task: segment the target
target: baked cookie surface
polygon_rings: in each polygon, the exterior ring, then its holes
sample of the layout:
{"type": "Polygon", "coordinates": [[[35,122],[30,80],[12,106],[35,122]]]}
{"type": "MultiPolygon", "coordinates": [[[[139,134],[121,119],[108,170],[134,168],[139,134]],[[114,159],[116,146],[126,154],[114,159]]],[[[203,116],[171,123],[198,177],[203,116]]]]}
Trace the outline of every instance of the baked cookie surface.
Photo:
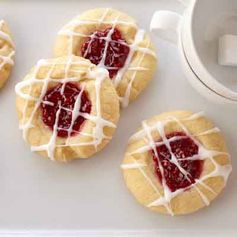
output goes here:
{"type": "Polygon", "coordinates": [[[117,94],[113,86],[106,70],[97,67],[88,60],[72,55],[53,59],[46,59],[40,60],[37,64],[24,79],[23,81],[18,83],[15,88],[17,96],[16,103],[20,126],[23,132],[23,137],[31,146],[31,150],[37,152],[41,155],[57,161],[66,161],[78,158],[87,158],[99,151],[111,140],[119,118],[119,102],[117,94]]]}
{"type": "Polygon", "coordinates": [[[116,10],[107,8],[98,8],[96,9],[89,10],[74,18],[59,31],[55,47],[55,55],[60,56],[72,54],[84,57],[88,59],[93,63],[108,70],[111,79],[119,96],[122,107],[126,107],[130,101],[134,100],[145,88],[153,76],[157,62],[155,51],[149,37],[144,31],[139,29],[134,19],[126,14],[116,10]]]}
{"type": "Polygon", "coordinates": [[[0,88],[2,88],[6,82],[9,77],[12,67],[14,64],[13,57],[15,53],[15,48],[11,35],[10,31],[5,21],[4,20],[0,20],[0,88]]]}
{"type": "Polygon", "coordinates": [[[232,169],[228,152],[223,137],[218,129],[201,113],[194,114],[188,111],[174,111],[156,116],[143,122],[141,128],[130,138],[122,166],[125,182],[128,188],[138,201],[138,202],[152,210],[165,214],[176,215],[188,214],[196,211],[210,204],[210,202],[218,196],[226,184],[229,175],[232,169]]]}

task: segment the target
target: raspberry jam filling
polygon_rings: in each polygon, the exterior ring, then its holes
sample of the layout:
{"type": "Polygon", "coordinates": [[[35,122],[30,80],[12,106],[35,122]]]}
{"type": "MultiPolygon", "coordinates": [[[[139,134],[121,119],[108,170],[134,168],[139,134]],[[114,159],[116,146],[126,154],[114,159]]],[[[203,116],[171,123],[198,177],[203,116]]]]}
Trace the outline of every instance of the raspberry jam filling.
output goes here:
{"type": "Polygon", "coordinates": [[[78,114],[79,112],[86,113],[91,113],[91,103],[86,92],[81,90],[79,87],[74,84],[70,83],[63,84],[59,84],[55,87],[47,91],[47,92],[43,98],[41,105],[42,113],[42,119],[45,124],[53,131],[55,124],[57,127],[57,136],[64,138],[67,137],[76,135],[80,130],[83,124],[86,119],[82,116],[78,114]],[[73,113],[74,106],[78,106],[78,110],[73,113]],[[81,96],[79,101],[78,96],[81,96]],[[59,112],[58,118],[56,117],[59,112]]]}
{"type": "Polygon", "coordinates": [[[174,164],[171,160],[171,153],[168,148],[166,144],[158,145],[156,148],[157,154],[157,158],[154,151],[152,151],[153,161],[154,159],[155,170],[160,182],[164,180],[166,184],[169,188],[172,193],[179,189],[183,189],[187,188],[195,182],[195,180],[199,178],[202,172],[203,168],[203,161],[198,159],[194,160],[187,159],[193,156],[198,154],[199,148],[190,137],[189,137],[183,132],[174,132],[165,137],[168,139],[175,138],[169,142],[170,148],[178,163],[178,165],[174,164]],[[163,169],[163,176],[159,166],[160,164],[163,169]]]}
{"type": "Polygon", "coordinates": [[[81,47],[81,54],[84,58],[89,59],[92,63],[97,65],[100,64],[106,67],[109,72],[109,75],[111,79],[116,76],[118,71],[123,67],[125,63],[130,50],[129,46],[123,38],[120,31],[116,28],[108,28],[103,31],[97,31],[92,34],[81,47]]]}

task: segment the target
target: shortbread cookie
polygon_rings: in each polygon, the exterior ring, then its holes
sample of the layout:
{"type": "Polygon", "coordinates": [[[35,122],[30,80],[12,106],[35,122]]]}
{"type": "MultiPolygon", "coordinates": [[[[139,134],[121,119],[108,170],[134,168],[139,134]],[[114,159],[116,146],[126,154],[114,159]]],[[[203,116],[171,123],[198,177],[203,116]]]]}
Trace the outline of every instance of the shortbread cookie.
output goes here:
{"type": "Polygon", "coordinates": [[[31,146],[31,150],[36,152],[53,160],[62,161],[66,161],[78,158],[87,158],[99,151],[111,140],[119,118],[119,102],[118,97],[109,77],[107,70],[97,67],[88,60],[76,56],[60,57],[60,58],[41,60],[36,65],[25,78],[24,80],[16,85],[17,101],[17,110],[19,117],[20,127],[23,131],[23,137],[31,146]]]}
{"type": "Polygon", "coordinates": [[[97,9],[89,10],[76,17],[59,31],[55,49],[55,55],[58,56],[73,54],[89,59],[93,63],[108,70],[111,79],[116,88],[118,94],[120,98],[121,105],[125,107],[143,91],[154,74],[157,62],[153,46],[148,35],[144,31],[139,29],[134,19],[126,14],[113,9],[105,8],[99,8],[97,9]]]}
{"type": "Polygon", "coordinates": [[[127,187],[141,204],[157,212],[173,215],[178,215],[192,213],[210,204],[211,201],[216,198],[225,186],[231,170],[230,158],[223,138],[219,129],[212,124],[202,113],[193,114],[192,112],[184,111],[177,111],[162,114],[154,117],[143,122],[141,128],[130,139],[122,166],[127,187]]]}
{"type": "Polygon", "coordinates": [[[9,77],[13,64],[14,64],[13,57],[15,53],[14,48],[14,44],[11,36],[10,31],[8,27],[5,22],[6,21],[0,20],[0,88],[2,88],[6,82],[9,77]]]}

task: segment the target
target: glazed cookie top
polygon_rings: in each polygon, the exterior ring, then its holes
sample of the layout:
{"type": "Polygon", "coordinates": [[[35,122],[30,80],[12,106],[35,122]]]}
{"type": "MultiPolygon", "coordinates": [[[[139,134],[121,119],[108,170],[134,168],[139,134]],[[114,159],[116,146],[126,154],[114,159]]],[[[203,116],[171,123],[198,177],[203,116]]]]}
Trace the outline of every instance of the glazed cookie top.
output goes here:
{"type": "Polygon", "coordinates": [[[31,144],[31,149],[53,160],[65,161],[76,158],[85,158],[89,157],[104,147],[113,136],[119,116],[119,101],[115,90],[108,76],[108,72],[102,68],[98,68],[88,60],[75,56],[40,60],[23,81],[16,85],[17,101],[17,107],[20,123],[20,127],[23,131],[23,136],[26,141],[31,144]]]}
{"type": "Polygon", "coordinates": [[[122,165],[127,186],[141,203],[153,210],[171,215],[191,213],[210,203],[211,200],[215,198],[225,185],[232,168],[231,167],[229,156],[222,136],[219,129],[206,119],[202,112],[195,114],[185,111],[165,113],[147,120],[142,123],[142,128],[130,138],[124,161],[122,165]]]}
{"type": "Polygon", "coordinates": [[[14,64],[13,57],[15,53],[14,49],[15,47],[12,39],[10,35],[10,32],[4,20],[0,20],[0,88],[4,85],[5,81],[8,79],[10,73],[11,67],[14,64]]]}
{"type": "Polygon", "coordinates": [[[138,28],[134,19],[126,14],[116,10],[107,8],[100,8],[87,11],[76,17],[59,31],[55,49],[56,56],[74,54],[88,59],[93,63],[108,70],[110,78],[115,86],[120,98],[121,105],[125,107],[143,90],[151,78],[156,67],[156,56],[152,45],[148,36],[144,31],[138,28]]]}

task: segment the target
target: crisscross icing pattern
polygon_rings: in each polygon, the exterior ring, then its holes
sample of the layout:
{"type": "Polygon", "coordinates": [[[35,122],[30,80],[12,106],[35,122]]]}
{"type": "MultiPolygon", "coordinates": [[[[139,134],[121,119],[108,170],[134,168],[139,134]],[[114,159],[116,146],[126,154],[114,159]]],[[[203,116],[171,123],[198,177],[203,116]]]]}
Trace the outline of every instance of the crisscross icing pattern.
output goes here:
{"type": "MultiPolygon", "coordinates": [[[[148,125],[146,121],[142,123],[142,129],[131,137],[129,141],[134,141],[142,139],[147,143],[143,146],[132,152],[127,155],[130,155],[148,152],[152,150],[157,157],[159,157],[157,153],[156,146],[164,145],[170,149],[170,143],[176,140],[182,139],[182,136],[175,136],[168,139],[166,135],[164,130],[165,126],[171,122],[176,122],[185,134],[192,139],[194,143],[198,146],[198,153],[190,157],[184,158],[183,160],[203,160],[209,159],[214,167],[213,171],[205,175],[201,175],[200,179],[195,179],[195,182],[188,187],[189,189],[192,188],[196,189],[199,194],[205,205],[209,205],[209,200],[196,184],[201,185],[205,189],[206,189],[215,194],[216,194],[214,190],[203,182],[212,177],[223,177],[224,182],[226,183],[229,175],[231,172],[232,168],[230,164],[224,165],[220,165],[214,158],[219,155],[223,155],[229,157],[229,153],[213,150],[209,150],[202,145],[197,139],[197,137],[214,133],[218,133],[221,131],[216,127],[198,134],[191,134],[181,121],[188,121],[197,119],[205,115],[202,111],[201,113],[194,114],[187,118],[180,120],[173,116],[171,116],[164,120],[158,122],[151,126],[148,125]],[[154,131],[158,132],[161,137],[161,141],[158,142],[153,140],[152,133],[154,131]]],[[[187,188],[180,188],[173,192],[168,188],[165,178],[162,179],[163,195],[161,192],[149,177],[146,172],[147,165],[138,161],[134,158],[132,158],[134,162],[120,165],[123,170],[130,169],[138,169],[157,194],[158,198],[152,202],[147,205],[148,207],[157,206],[164,206],[169,214],[174,215],[172,208],[170,204],[171,200],[187,190],[187,188]]],[[[173,153],[170,162],[176,165],[179,170],[184,176],[188,175],[187,171],[182,168],[179,164],[180,159],[178,159],[173,153]]],[[[158,162],[160,171],[163,178],[164,176],[164,170],[160,162],[158,162]]],[[[170,150],[171,154],[173,152],[170,150]]]]}
{"type": "Polygon", "coordinates": [[[0,39],[5,41],[9,43],[12,48],[12,49],[9,53],[8,55],[2,55],[1,52],[1,47],[0,50],[0,71],[4,66],[4,65],[8,64],[10,65],[14,65],[13,57],[15,54],[14,48],[15,48],[14,44],[11,38],[8,34],[3,31],[3,27],[5,23],[4,20],[0,20],[0,39]]]}
{"type": "Polygon", "coordinates": [[[81,87],[81,90],[76,99],[72,111],[64,107],[59,104],[55,117],[55,122],[53,128],[52,134],[47,143],[31,147],[31,151],[46,151],[49,158],[54,160],[55,148],[60,147],[87,146],[92,145],[97,149],[98,145],[100,145],[103,139],[112,139],[104,133],[104,127],[109,127],[116,128],[115,124],[103,118],[101,114],[101,103],[100,99],[101,85],[104,79],[108,77],[108,72],[101,68],[95,68],[88,60],[88,62],[80,60],[73,60],[74,56],[70,56],[64,69],[64,78],[57,79],[52,77],[52,74],[55,68],[60,65],[64,66],[65,63],[60,62],[60,57],[53,62],[43,59],[38,62],[30,79],[24,80],[16,85],[15,90],[18,96],[20,96],[25,102],[22,114],[20,129],[23,130],[23,137],[26,141],[29,129],[34,127],[33,121],[36,113],[43,102],[48,105],[53,105],[52,102],[43,100],[47,91],[49,83],[57,83],[62,84],[61,89],[62,94],[67,83],[79,82],[84,79],[93,79],[95,88],[96,100],[92,106],[95,107],[96,114],[79,112],[81,101],[81,96],[84,90],[86,90],[86,85],[81,87]],[[61,110],[69,110],[72,117],[70,126],[66,129],[68,136],[64,140],[64,142],[57,142],[57,134],[60,129],[58,122],[61,110]],[[90,120],[94,125],[92,133],[86,133],[82,131],[73,131],[73,125],[78,116],[82,116],[85,120],[90,120]],[[81,136],[90,137],[90,142],[73,143],[70,137],[71,132],[77,133],[81,136]],[[41,92],[37,98],[31,95],[33,85],[41,84],[41,92]],[[38,78],[39,71],[43,67],[49,67],[45,78],[38,78]],[[34,106],[31,114],[27,116],[28,104],[34,102],[34,106]],[[88,69],[80,69],[76,70],[71,68],[72,65],[84,65],[88,69]],[[78,77],[70,77],[69,74],[70,70],[74,70],[74,72],[78,72],[78,77]],[[79,75],[83,75],[83,77],[79,77],[79,75]]]}
{"type": "Polygon", "coordinates": [[[129,52],[123,67],[119,69],[117,73],[112,80],[116,88],[117,88],[124,76],[127,71],[132,71],[132,75],[129,79],[129,83],[123,96],[120,97],[120,100],[122,107],[126,107],[129,103],[130,95],[133,83],[139,71],[146,71],[151,69],[141,66],[146,53],[156,58],[155,54],[149,47],[151,43],[148,41],[146,46],[143,47],[139,46],[145,39],[145,31],[137,28],[136,22],[120,20],[121,16],[120,13],[111,20],[106,20],[106,17],[111,9],[107,8],[104,12],[100,19],[88,20],[81,20],[77,17],[75,18],[61,29],[58,34],[60,35],[69,36],[68,45],[68,53],[69,55],[73,53],[73,45],[75,37],[79,37],[90,38],[92,42],[95,37],[96,39],[96,34],[92,34],[88,35],[79,32],[79,26],[95,24],[99,26],[104,25],[110,25],[110,29],[108,32],[107,36],[103,38],[105,41],[105,48],[101,59],[98,66],[102,67],[108,70],[111,69],[118,69],[116,68],[107,67],[105,64],[106,55],[108,46],[111,41],[113,42],[112,35],[115,30],[116,26],[120,25],[124,25],[132,27],[137,29],[135,37],[133,42],[130,45],[125,42],[119,42],[129,47],[129,52]],[[141,56],[134,66],[130,66],[133,58],[136,52],[140,52],[141,56]]]}

